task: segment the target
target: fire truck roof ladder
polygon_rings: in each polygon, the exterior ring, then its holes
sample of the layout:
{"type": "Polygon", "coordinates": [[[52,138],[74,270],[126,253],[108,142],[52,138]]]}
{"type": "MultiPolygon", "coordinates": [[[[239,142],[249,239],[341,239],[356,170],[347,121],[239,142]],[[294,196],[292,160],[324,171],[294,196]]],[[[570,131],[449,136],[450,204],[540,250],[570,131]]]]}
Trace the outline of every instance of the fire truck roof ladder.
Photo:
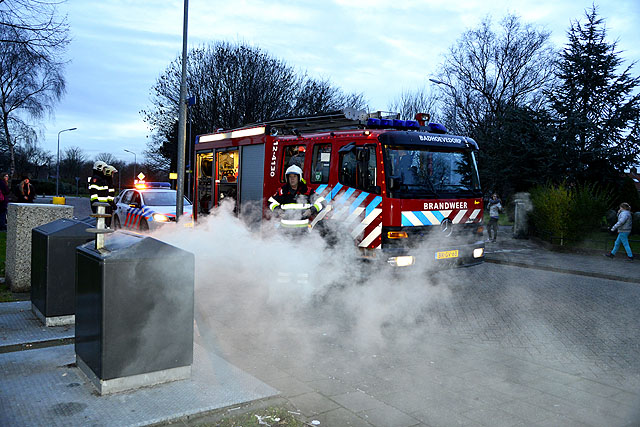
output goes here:
{"type": "Polygon", "coordinates": [[[264,122],[263,124],[284,133],[293,133],[294,130],[307,131],[334,130],[344,128],[357,128],[364,127],[370,115],[364,110],[358,110],[351,108],[344,108],[346,109],[336,111],[307,116],[285,118],[264,122]]]}

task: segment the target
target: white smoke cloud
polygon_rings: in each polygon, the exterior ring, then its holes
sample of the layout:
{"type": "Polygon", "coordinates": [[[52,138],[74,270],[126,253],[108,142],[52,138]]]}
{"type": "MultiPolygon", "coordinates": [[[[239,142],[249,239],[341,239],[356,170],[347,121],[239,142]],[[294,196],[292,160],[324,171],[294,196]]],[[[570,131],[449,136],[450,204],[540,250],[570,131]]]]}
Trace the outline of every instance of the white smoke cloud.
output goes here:
{"type": "Polygon", "coordinates": [[[312,337],[322,336],[333,337],[350,346],[374,350],[403,338],[408,338],[431,301],[447,298],[450,291],[445,281],[433,282],[423,267],[393,268],[383,263],[361,261],[350,234],[334,230],[341,238],[331,248],[318,232],[297,236],[288,236],[264,222],[261,230],[253,230],[233,213],[233,204],[224,204],[207,217],[200,218],[195,228],[167,227],[155,233],[153,237],[196,254],[196,320],[199,328],[214,328],[217,321],[227,322],[227,326],[257,332],[262,342],[278,342],[293,337],[300,341],[299,350],[313,351],[312,337]]]}

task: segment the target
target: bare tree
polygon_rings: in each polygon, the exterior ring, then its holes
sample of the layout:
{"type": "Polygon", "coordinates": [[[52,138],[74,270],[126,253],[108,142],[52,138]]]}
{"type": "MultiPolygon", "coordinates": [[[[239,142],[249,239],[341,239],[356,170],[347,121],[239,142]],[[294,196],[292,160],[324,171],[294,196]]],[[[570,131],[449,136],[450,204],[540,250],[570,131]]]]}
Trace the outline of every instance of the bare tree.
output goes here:
{"type": "Polygon", "coordinates": [[[100,153],[96,156],[95,161],[102,161],[108,164],[109,165],[113,165],[118,162],[119,162],[117,158],[111,153],[100,153]]]}
{"type": "Polygon", "coordinates": [[[417,113],[429,113],[434,120],[437,116],[439,99],[437,95],[423,87],[421,87],[414,91],[409,90],[405,90],[390,103],[388,107],[389,111],[399,113],[402,120],[414,120],[417,113]]]}
{"type": "MultiPolygon", "coordinates": [[[[187,93],[197,98],[197,104],[188,108],[188,119],[189,145],[193,144],[195,135],[211,132],[219,128],[232,128],[252,123],[296,115],[309,114],[346,107],[362,108],[367,105],[361,94],[347,94],[324,79],[317,80],[300,73],[280,59],[275,58],[259,48],[247,45],[220,42],[212,45],[191,50],[188,56],[187,93]]],[[[161,168],[174,167],[175,161],[177,127],[175,119],[178,115],[181,63],[178,57],[161,75],[152,89],[152,108],[141,112],[152,133],[148,149],[145,153],[150,164],[161,168]]]]}
{"type": "Polygon", "coordinates": [[[500,22],[498,31],[494,30],[492,20],[488,17],[483,20],[478,28],[467,30],[450,50],[445,59],[440,77],[446,84],[441,86],[447,96],[446,101],[450,110],[456,110],[457,118],[468,131],[486,123],[488,116],[497,117],[509,107],[521,107],[526,106],[535,110],[544,100],[543,91],[553,83],[555,53],[549,41],[550,32],[536,28],[529,24],[523,24],[518,16],[508,14],[500,22]]]}
{"type": "Polygon", "coordinates": [[[65,149],[60,163],[61,176],[68,180],[81,176],[84,167],[87,162],[87,156],[81,148],[76,146],[73,146],[65,149]]]}
{"type": "Polygon", "coordinates": [[[65,0],[0,0],[0,27],[4,27],[0,34],[0,44],[18,43],[33,54],[37,54],[47,58],[51,58],[64,49],[69,42],[68,33],[68,25],[66,16],[58,17],[57,8],[65,0]]]}
{"type": "Polygon", "coordinates": [[[29,33],[25,30],[5,25],[0,25],[0,39],[4,40],[10,37],[14,40],[25,42],[0,42],[0,123],[2,127],[3,141],[9,152],[11,176],[15,176],[15,148],[18,141],[14,132],[19,133],[25,126],[30,127],[25,118],[39,119],[46,113],[51,112],[55,103],[61,98],[65,90],[65,83],[62,73],[64,64],[56,60],[54,56],[48,54],[47,50],[39,51],[30,47],[28,43],[29,33]]]}

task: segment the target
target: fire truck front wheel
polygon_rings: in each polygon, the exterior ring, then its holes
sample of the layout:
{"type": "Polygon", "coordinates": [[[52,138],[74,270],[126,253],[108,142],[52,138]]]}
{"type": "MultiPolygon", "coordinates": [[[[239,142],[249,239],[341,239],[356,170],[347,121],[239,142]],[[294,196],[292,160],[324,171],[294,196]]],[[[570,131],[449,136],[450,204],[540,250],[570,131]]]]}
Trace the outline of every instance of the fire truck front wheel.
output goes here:
{"type": "Polygon", "coordinates": [[[140,224],[140,231],[149,231],[149,226],[146,220],[142,220],[140,224]]]}
{"type": "Polygon", "coordinates": [[[120,221],[117,215],[114,215],[113,220],[114,229],[120,229],[121,227],[120,221]]]}

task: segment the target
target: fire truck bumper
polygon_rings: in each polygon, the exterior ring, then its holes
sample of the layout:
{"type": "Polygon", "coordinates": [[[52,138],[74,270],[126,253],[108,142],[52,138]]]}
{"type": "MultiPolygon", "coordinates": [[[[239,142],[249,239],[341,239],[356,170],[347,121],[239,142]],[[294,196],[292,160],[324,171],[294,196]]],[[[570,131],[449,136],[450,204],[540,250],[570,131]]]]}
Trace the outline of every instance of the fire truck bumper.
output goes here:
{"type": "Polygon", "coordinates": [[[477,241],[472,243],[460,244],[433,249],[412,251],[411,249],[396,248],[383,249],[381,258],[385,259],[388,264],[394,267],[407,267],[415,265],[432,265],[435,267],[442,267],[460,265],[473,265],[478,264],[484,261],[484,254],[485,246],[483,241],[477,241]]]}

